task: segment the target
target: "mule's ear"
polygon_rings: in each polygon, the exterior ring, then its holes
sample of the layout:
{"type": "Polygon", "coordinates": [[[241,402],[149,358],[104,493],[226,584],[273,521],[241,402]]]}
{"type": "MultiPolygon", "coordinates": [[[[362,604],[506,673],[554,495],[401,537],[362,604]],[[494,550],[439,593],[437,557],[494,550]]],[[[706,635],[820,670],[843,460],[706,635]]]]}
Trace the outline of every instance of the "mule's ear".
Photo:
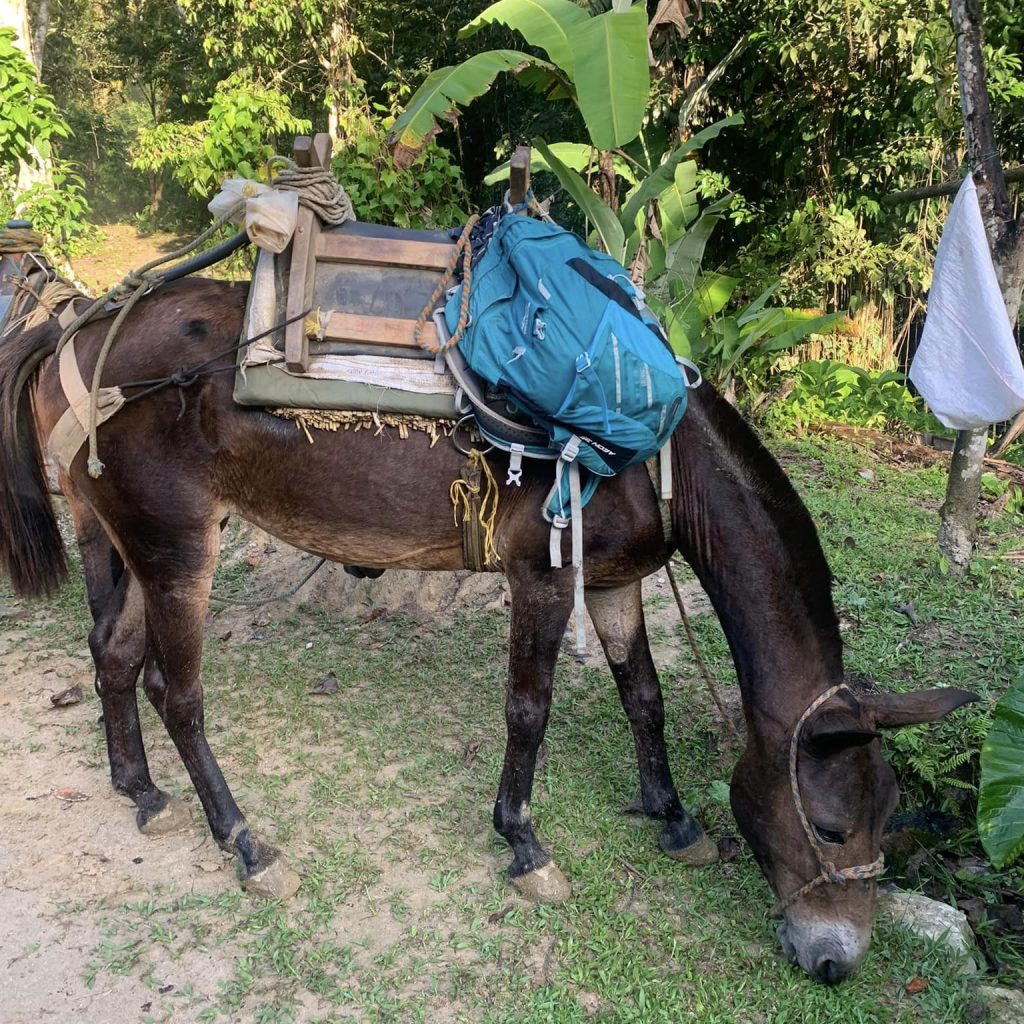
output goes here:
{"type": "Polygon", "coordinates": [[[818,758],[825,758],[847,748],[864,745],[879,737],[879,733],[873,729],[866,716],[857,715],[845,708],[825,708],[807,722],[803,732],[803,743],[809,754],[818,758]]]}
{"type": "Polygon", "coordinates": [[[858,701],[867,718],[872,721],[880,728],[893,728],[936,721],[964,704],[979,700],[978,695],[970,691],[953,688],[938,688],[924,691],[858,694],[858,701]]]}

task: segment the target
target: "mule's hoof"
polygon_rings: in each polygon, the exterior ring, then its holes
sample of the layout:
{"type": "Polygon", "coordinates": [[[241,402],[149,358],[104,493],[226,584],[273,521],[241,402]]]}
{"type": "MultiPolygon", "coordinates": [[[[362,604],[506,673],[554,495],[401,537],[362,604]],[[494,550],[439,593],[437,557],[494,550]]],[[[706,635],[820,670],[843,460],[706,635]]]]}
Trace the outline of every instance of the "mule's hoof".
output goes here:
{"type": "Polygon", "coordinates": [[[290,868],[283,857],[278,856],[266,866],[243,879],[242,886],[247,893],[266,899],[288,899],[298,891],[301,881],[300,876],[290,868]]]}
{"type": "Polygon", "coordinates": [[[681,849],[673,850],[665,850],[666,854],[674,860],[691,866],[700,867],[712,864],[719,860],[718,846],[703,832],[699,838],[689,845],[681,849]]]}
{"type": "Polygon", "coordinates": [[[190,830],[192,825],[191,815],[185,803],[178,797],[168,796],[163,806],[157,812],[147,815],[141,808],[136,814],[139,831],[148,837],[155,838],[166,836],[190,830]]]}
{"type": "Polygon", "coordinates": [[[568,900],[571,894],[571,885],[563,874],[552,861],[540,868],[521,876],[510,878],[511,883],[520,894],[531,901],[544,904],[561,904],[568,900]]]}

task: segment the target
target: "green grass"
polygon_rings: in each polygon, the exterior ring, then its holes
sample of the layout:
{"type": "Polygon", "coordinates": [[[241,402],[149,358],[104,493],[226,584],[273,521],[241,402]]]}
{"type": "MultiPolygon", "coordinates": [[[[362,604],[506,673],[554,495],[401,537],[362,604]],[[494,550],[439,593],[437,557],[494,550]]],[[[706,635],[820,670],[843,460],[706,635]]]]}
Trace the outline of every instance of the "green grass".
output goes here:
{"type": "MultiPolygon", "coordinates": [[[[258,903],[232,888],[213,897],[157,888],[145,902],[111,908],[81,903],[65,912],[96,915],[104,929],[83,979],[98,986],[105,975],[131,974],[152,988],[154,1014],[199,1021],[540,1022],[807,1022],[962,1022],[970,990],[955,960],[898,931],[880,926],[862,972],[835,990],[824,989],[781,960],[767,914],[771,894],[747,851],[730,864],[688,871],[659,854],[656,826],[620,813],[638,791],[632,742],[607,669],[560,660],[547,742],[551,753],[538,776],[532,809],[540,837],[574,884],[573,900],[557,909],[526,905],[502,876],[510,855],[491,829],[490,815],[504,751],[503,700],[508,614],[482,612],[438,628],[390,619],[360,625],[309,608],[259,628],[266,639],[247,640],[245,627],[224,643],[213,625],[204,658],[208,735],[238,799],[262,835],[285,848],[304,885],[288,904],[258,903]],[[217,992],[163,991],[165,978],[197,951],[227,966],[217,992]],[[307,693],[329,671],[340,681],[337,693],[319,698],[307,693]],[[903,987],[915,975],[931,980],[925,992],[909,997],[903,987]],[[464,750],[471,742],[480,748],[468,765],[464,750]]],[[[945,577],[937,564],[933,534],[943,480],[935,470],[897,473],[854,452],[817,441],[777,446],[821,531],[835,574],[849,669],[887,686],[963,685],[979,690],[985,700],[940,726],[904,731],[886,742],[911,801],[945,802],[965,814],[972,785],[972,761],[949,768],[951,756],[976,748],[992,704],[1022,658],[1013,610],[1022,582],[997,555],[1024,523],[1009,518],[985,523],[978,569],[966,583],[945,577]],[[892,606],[910,600],[921,620],[916,630],[892,606]],[[874,480],[856,475],[869,464],[874,480]]],[[[738,753],[723,736],[677,632],[678,661],[663,673],[671,753],[678,786],[714,834],[736,830],[721,790],[738,753]]],[[[75,582],[51,605],[52,617],[33,627],[49,649],[81,651],[87,630],[81,585],[75,582]]],[[[719,678],[732,672],[722,634],[709,615],[695,621],[704,654],[719,678]]],[[[234,564],[216,585],[243,589],[247,571],[234,564]]],[[[168,743],[148,707],[143,722],[151,745],[168,743]]],[[[102,745],[98,736],[80,740],[101,771],[102,745]]],[[[160,781],[196,803],[181,773],[160,781]]],[[[1016,951],[999,946],[1013,980],[1016,951]]]]}

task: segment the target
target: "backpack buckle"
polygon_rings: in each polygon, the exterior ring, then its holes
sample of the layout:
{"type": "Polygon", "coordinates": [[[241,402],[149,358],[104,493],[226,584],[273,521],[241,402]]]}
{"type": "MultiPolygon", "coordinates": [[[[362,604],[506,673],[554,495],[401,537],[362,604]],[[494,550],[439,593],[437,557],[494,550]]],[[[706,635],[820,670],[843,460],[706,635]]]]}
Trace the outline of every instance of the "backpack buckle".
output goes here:
{"type": "Polygon", "coordinates": [[[583,352],[576,358],[575,365],[577,373],[583,374],[592,367],[592,361],[590,356],[587,352],[583,352]]]}
{"type": "Polygon", "coordinates": [[[517,487],[521,487],[522,465],[522,460],[525,450],[525,446],[521,443],[516,442],[510,445],[510,458],[508,472],[506,482],[506,486],[516,485],[517,487]]]}

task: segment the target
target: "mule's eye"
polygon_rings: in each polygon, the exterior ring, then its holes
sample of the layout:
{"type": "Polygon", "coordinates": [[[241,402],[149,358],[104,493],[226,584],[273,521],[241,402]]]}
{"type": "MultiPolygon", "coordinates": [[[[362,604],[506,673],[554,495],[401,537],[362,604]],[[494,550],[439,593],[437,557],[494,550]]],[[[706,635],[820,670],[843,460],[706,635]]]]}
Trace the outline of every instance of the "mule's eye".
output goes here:
{"type": "Polygon", "coordinates": [[[812,829],[817,839],[821,842],[834,845],[841,845],[845,844],[846,838],[846,834],[841,832],[822,827],[812,823],[812,829]]]}

